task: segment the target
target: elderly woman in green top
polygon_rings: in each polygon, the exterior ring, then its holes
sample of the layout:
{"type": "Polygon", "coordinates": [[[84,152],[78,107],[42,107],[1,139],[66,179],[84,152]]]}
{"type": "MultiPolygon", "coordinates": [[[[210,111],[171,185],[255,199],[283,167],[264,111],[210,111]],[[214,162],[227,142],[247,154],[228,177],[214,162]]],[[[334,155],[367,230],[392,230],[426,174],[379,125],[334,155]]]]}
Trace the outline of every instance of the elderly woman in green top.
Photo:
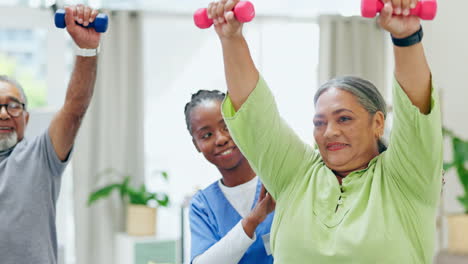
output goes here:
{"type": "Polygon", "coordinates": [[[209,16],[214,19],[216,31],[222,44],[226,77],[229,93],[222,106],[223,114],[232,136],[255,170],[277,203],[271,238],[275,263],[288,264],[321,263],[392,263],[432,263],[434,246],[436,209],[441,188],[442,150],[441,120],[438,99],[431,83],[431,73],[421,44],[422,32],[419,18],[409,15],[409,9],[415,6],[418,0],[387,0],[378,21],[381,27],[391,34],[394,45],[395,67],[395,80],[393,85],[394,121],[388,149],[380,140],[384,130],[386,108],[383,98],[372,83],[356,77],[341,77],[329,81],[318,90],[315,98],[314,135],[318,151],[302,142],[279,116],[273,96],[252,61],[247,44],[242,34],[242,24],[236,20],[231,10],[238,0],[225,0],[209,4],[208,10],[209,16]]]}

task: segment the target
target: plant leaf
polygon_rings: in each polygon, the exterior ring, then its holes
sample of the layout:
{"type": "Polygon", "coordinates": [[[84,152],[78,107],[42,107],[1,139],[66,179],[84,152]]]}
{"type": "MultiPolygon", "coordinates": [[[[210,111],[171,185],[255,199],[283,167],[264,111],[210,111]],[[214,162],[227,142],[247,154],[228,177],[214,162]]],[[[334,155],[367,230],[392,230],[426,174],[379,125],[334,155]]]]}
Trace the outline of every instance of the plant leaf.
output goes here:
{"type": "Polygon", "coordinates": [[[142,193],[141,192],[130,187],[127,187],[127,192],[129,196],[129,202],[132,204],[142,205],[146,205],[146,203],[142,193]]]}
{"type": "Polygon", "coordinates": [[[443,132],[444,136],[447,136],[451,138],[453,154],[453,161],[444,164],[444,170],[447,170],[453,167],[455,167],[459,180],[463,187],[465,192],[465,196],[458,197],[458,200],[461,202],[465,209],[466,213],[468,213],[468,170],[465,165],[468,163],[468,141],[464,141],[464,140],[457,136],[451,131],[443,127],[443,132]]]}
{"type": "Polygon", "coordinates": [[[146,192],[146,188],[144,184],[143,183],[140,187],[139,193],[140,192],[141,194],[145,194],[146,192]]]}
{"type": "Polygon", "coordinates": [[[456,165],[455,164],[454,162],[449,163],[445,163],[445,161],[443,165],[443,170],[446,171],[447,171],[456,165]]]}
{"type": "Polygon", "coordinates": [[[104,198],[110,195],[111,192],[115,189],[119,189],[121,188],[121,184],[111,184],[106,186],[105,186],[90,194],[88,201],[88,206],[89,206],[96,201],[102,198],[104,198]]]}
{"type": "Polygon", "coordinates": [[[464,196],[460,196],[456,198],[461,202],[464,207],[466,213],[467,212],[468,214],[468,195],[464,196]]]}
{"type": "Polygon", "coordinates": [[[128,177],[125,177],[120,189],[120,195],[122,200],[124,200],[124,198],[127,193],[127,189],[129,184],[130,178],[130,176],[126,176],[128,177]]]}
{"type": "Polygon", "coordinates": [[[468,161],[468,141],[463,141],[462,139],[455,137],[453,139],[454,149],[456,152],[456,157],[462,161],[468,161]]]}
{"type": "Polygon", "coordinates": [[[162,198],[157,197],[156,200],[157,201],[159,206],[166,207],[169,205],[169,198],[167,194],[159,194],[163,196],[162,198]]]}
{"type": "Polygon", "coordinates": [[[442,132],[444,136],[448,136],[452,138],[455,137],[456,137],[454,133],[450,130],[444,127],[442,128],[442,132]]]}
{"type": "Polygon", "coordinates": [[[468,193],[468,171],[465,167],[465,164],[468,160],[468,142],[465,142],[459,138],[453,137],[455,138],[452,138],[454,162],[460,182],[461,182],[466,193],[468,193]]]}
{"type": "MultiPolygon", "coordinates": [[[[134,188],[130,186],[131,176],[125,176],[114,169],[108,168],[97,175],[110,174],[119,174],[123,179],[122,183],[116,183],[108,185],[98,190],[91,194],[88,201],[88,205],[90,205],[99,199],[109,196],[114,189],[118,189],[122,200],[127,200],[129,203],[137,205],[148,205],[148,202],[152,200],[156,201],[159,206],[167,207],[169,203],[169,198],[167,194],[161,193],[152,193],[147,191],[145,184],[141,184],[139,188],[134,188]],[[163,198],[159,198],[160,195],[163,198]],[[128,197],[128,200],[125,198],[128,197]]],[[[168,173],[162,170],[159,174],[166,180],[168,180],[168,173]]]]}

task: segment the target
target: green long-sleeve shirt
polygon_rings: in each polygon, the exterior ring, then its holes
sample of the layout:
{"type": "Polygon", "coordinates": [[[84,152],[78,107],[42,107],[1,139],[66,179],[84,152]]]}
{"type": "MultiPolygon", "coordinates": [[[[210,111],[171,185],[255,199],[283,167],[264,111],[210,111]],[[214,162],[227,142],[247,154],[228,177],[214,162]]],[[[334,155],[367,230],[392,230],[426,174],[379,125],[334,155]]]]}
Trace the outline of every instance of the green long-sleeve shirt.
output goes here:
{"type": "Polygon", "coordinates": [[[436,213],[442,185],[442,138],[440,110],[436,92],[432,89],[430,114],[424,116],[411,102],[398,83],[394,80],[394,121],[388,150],[373,159],[366,169],[353,172],[344,178],[341,187],[334,174],[324,163],[318,151],[300,140],[280,117],[273,96],[261,77],[256,87],[236,114],[228,95],[222,106],[222,111],[232,137],[277,202],[271,237],[275,263],[290,264],[318,263],[322,264],[347,263],[365,264],[386,263],[432,263],[434,247],[436,213]]]}

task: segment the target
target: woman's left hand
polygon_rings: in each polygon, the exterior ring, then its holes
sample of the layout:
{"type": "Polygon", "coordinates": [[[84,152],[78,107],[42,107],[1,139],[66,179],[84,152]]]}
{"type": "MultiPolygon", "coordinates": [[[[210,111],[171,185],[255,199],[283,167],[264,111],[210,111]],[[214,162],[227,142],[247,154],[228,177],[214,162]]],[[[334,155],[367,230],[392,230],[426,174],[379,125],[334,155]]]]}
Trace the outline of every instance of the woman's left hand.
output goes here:
{"type": "Polygon", "coordinates": [[[379,25],[384,29],[391,33],[393,37],[398,38],[404,38],[409,36],[413,34],[420,29],[420,18],[416,16],[409,15],[410,9],[415,7],[418,1],[419,0],[383,0],[385,5],[380,14],[378,21],[379,25]]]}

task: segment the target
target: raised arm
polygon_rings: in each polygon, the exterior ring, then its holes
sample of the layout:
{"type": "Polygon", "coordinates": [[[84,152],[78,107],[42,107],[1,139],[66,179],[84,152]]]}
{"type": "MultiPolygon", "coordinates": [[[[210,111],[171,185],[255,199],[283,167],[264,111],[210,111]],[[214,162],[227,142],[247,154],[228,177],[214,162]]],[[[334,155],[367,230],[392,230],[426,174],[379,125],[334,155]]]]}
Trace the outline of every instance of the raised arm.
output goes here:
{"type": "Polygon", "coordinates": [[[236,20],[232,11],[234,7],[240,0],[222,0],[222,1],[210,3],[208,9],[208,17],[213,19],[215,29],[220,39],[222,45],[225,71],[228,90],[235,109],[238,110],[246,100],[255,87],[259,79],[259,74],[254,64],[246,41],[242,33],[242,24],[236,20]]]}
{"type": "MultiPolygon", "coordinates": [[[[395,77],[402,88],[405,92],[412,103],[424,114],[428,114],[430,110],[431,78],[431,73],[424,53],[423,44],[421,42],[407,47],[401,47],[394,45],[395,67],[395,77]]],[[[393,38],[403,39],[419,31],[421,27],[420,20],[417,16],[405,16],[406,12],[411,6],[415,6],[418,0],[385,0],[385,6],[379,19],[379,24],[385,29],[392,34],[393,38]],[[392,14],[394,10],[403,14],[395,16],[392,14]]]]}
{"type": "MultiPolygon", "coordinates": [[[[430,69],[425,57],[421,42],[404,47],[394,45],[395,61],[395,80],[393,92],[393,123],[389,146],[384,156],[385,167],[389,174],[388,180],[394,180],[402,194],[413,197],[435,208],[439,201],[442,178],[443,150],[443,143],[440,106],[437,93],[432,86],[430,69]]],[[[420,19],[414,16],[392,16],[394,4],[400,0],[387,1],[379,22],[383,28],[390,32],[397,42],[421,30],[420,19]]],[[[404,10],[418,2],[415,0],[401,0],[400,9],[404,10]]]]}
{"type": "Polygon", "coordinates": [[[208,8],[209,17],[213,19],[216,31],[221,41],[223,51],[226,79],[229,93],[222,106],[223,117],[235,142],[272,196],[277,202],[281,202],[282,193],[290,192],[298,180],[312,164],[319,162],[319,155],[309,145],[304,143],[280,116],[274,97],[265,81],[261,77],[253,62],[246,42],[242,34],[242,24],[235,19],[232,9],[239,1],[235,0],[222,0],[211,4],[208,8]]]}
{"type": "MultiPolygon", "coordinates": [[[[64,104],[54,118],[49,128],[49,132],[51,140],[58,157],[62,160],[66,159],[72,147],[79,128],[90,102],[93,92],[96,79],[97,63],[97,56],[87,57],[77,56],[76,59],[73,72],[69,83],[64,104]]],[[[75,21],[86,26],[95,19],[98,12],[88,7],[79,5],[77,6],[67,7],[65,17],[67,26],[67,30],[77,46],[83,49],[95,49],[99,46],[100,34],[95,32],[93,28],[84,28],[76,24],[75,21]]]]}

